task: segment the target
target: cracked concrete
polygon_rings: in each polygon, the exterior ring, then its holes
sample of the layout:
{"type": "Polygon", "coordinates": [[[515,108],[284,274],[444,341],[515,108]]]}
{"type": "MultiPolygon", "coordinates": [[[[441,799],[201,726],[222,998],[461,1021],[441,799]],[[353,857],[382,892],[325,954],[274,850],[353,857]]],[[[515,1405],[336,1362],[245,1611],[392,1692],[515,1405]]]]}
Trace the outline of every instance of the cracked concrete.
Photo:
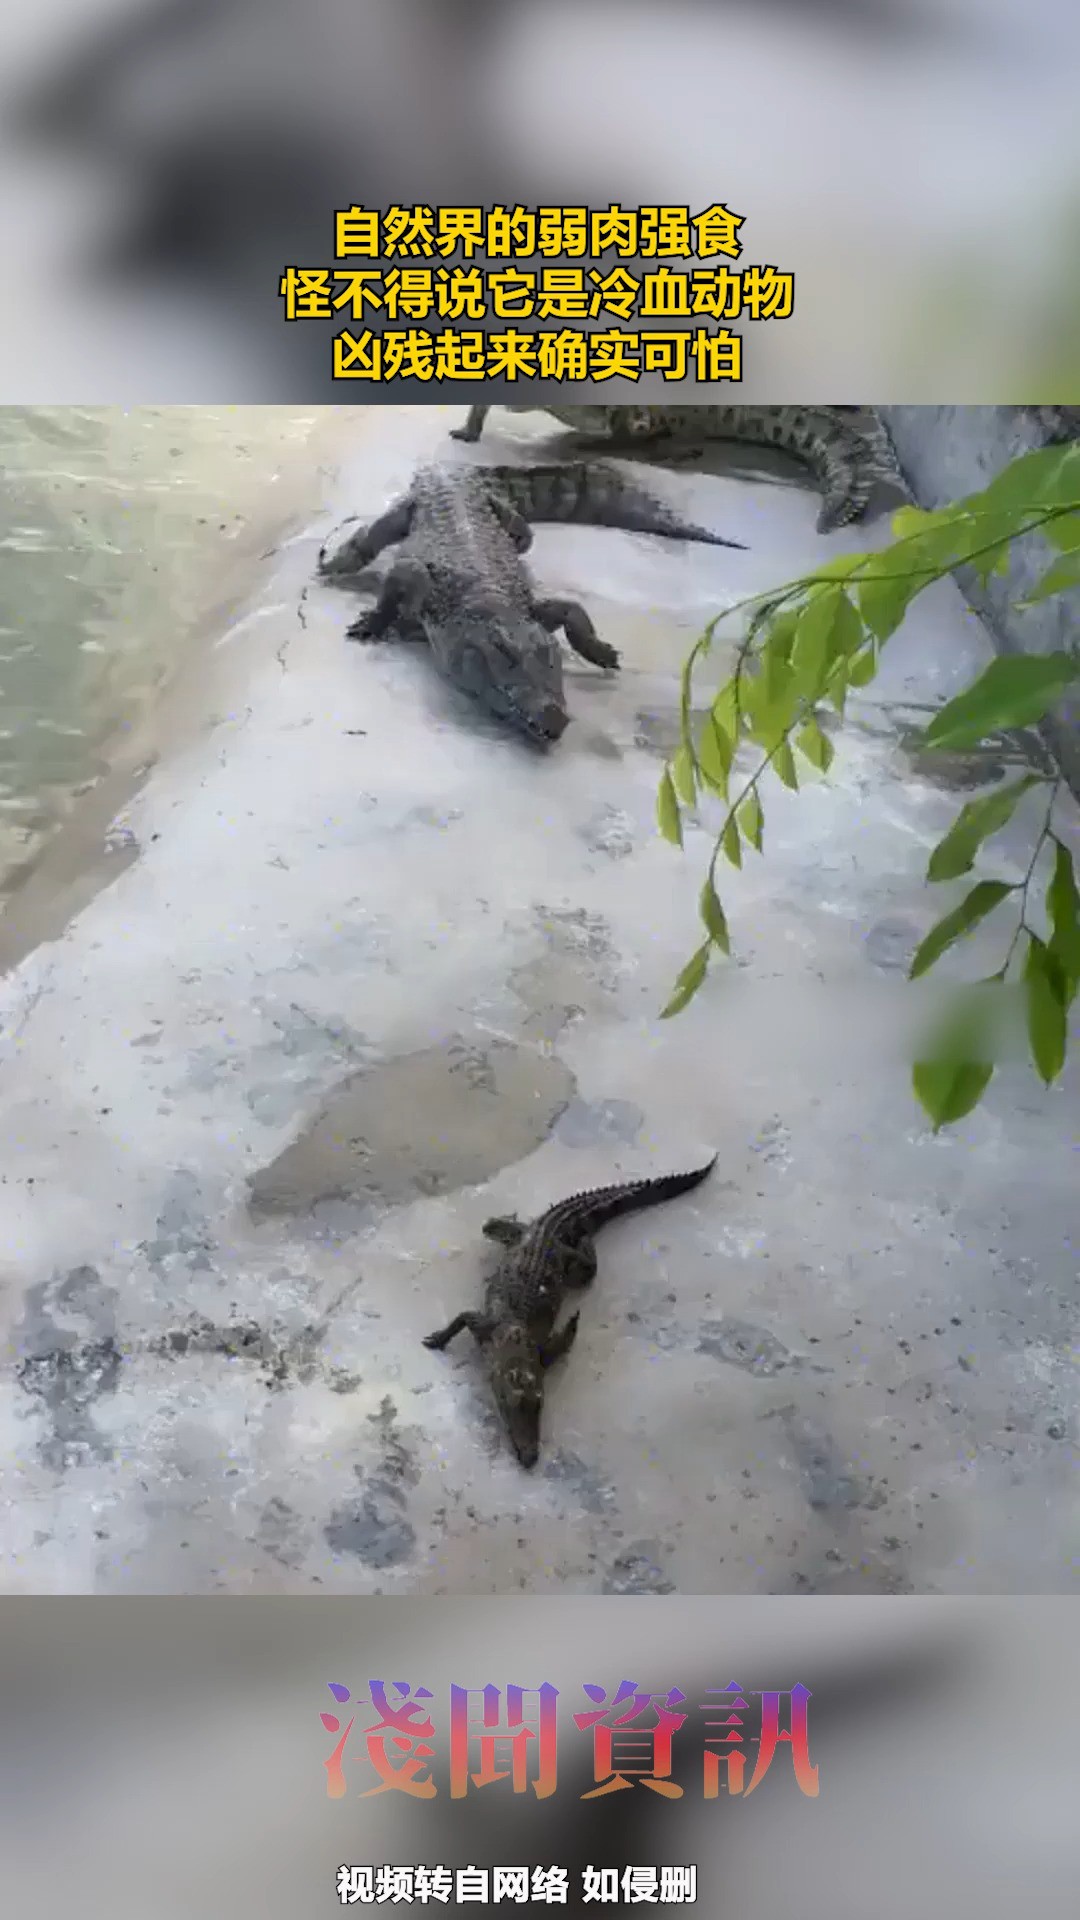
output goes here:
{"type": "MultiPolygon", "coordinates": [[[[690,824],[681,857],[655,833],[655,781],[676,720],[679,666],[706,615],[829,554],[884,540],[885,524],[818,539],[814,496],[761,478],[659,473],[656,486],[751,549],[705,550],[584,527],[539,530],[531,564],[550,590],[580,591],[626,661],[618,680],[569,664],[573,728],[542,762],[460,704],[417,652],[347,647],[348,599],[308,584],[317,544],[346,512],[374,514],[422,458],[528,457],[548,424],[493,415],[491,445],[467,452],[446,443],[447,409],[382,409],[369,421],[308,539],[286,546],[208,674],[206,727],[160,763],[119,821],[137,850],[59,938],[31,953],[0,988],[4,1369],[0,1392],[5,1592],[1076,1591],[1077,1067],[1049,1094],[1011,1064],[969,1122],[934,1140],[909,1095],[904,1055],[918,1002],[902,968],[941,904],[923,885],[926,857],[970,783],[996,771],[912,763],[909,732],[991,649],[951,586],[919,605],[839,749],[830,781],[766,799],[766,858],[722,878],[737,955],[674,1023],[655,1018],[696,938],[696,899],[715,819],[690,824]],[[687,1167],[715,1148],[720,1165],[703,1189],[606,1230],[575,1353],[552,1381],[540,1468],[525,1476],[503,1446],[472,1353],[427,1353],[420,1338],[478,1292],[486,1257],[481,1222],[614,1177],[687,1167]]],[[[1019,814],[995,870],[1020,867],[1028,822],[1019,814]]]]}

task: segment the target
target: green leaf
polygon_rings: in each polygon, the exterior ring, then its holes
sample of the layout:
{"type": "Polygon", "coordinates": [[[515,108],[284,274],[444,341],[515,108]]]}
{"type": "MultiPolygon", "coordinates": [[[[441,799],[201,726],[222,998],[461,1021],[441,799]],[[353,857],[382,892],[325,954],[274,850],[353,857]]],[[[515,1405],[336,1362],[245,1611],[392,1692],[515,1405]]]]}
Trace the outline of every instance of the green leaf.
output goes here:
{"type": "Polygon", "coordinates": [[[1058,1077],[1064,1064],[1067,1042],[1067,1016],[1063,982],[1060,970],[1043,942],[1034,934],[1030,934],[1025,972],[1028,1034],[1033,1061],[1044,1083],[1049,1085],[1058,1077]]]}
{"type": "Polygon", "coordinates": [[[850,555],[840,555],[815,568],[812,578],[812,582],[845,580],[858,571],[866,562],[876,556],[866,553],[850,555]]]}
{"type": "MultiPolygon", "coordinates": [[[[692,646],[683,664],[680,688],[680,725],[681,749],[688,752],[692,745],[691,732],[692,683],[694,670],[698,660],[708,651],[712,636],[710,627],[692,646]]],[[[693,804],[696,794],[696,789],[690,793],[688,804],[693,804]]],[[[679,786],[679,773],[675,771],[675,785],[679,786]]],[[[691,781],[693,776],[691,760],[691,781]]]]}
{"type": "Polygon", "coordinates": [[[805,758],[816,768],[823,773],[827,773],[834,758],[834,748],[815,718],[811,717],[796,738],[796,745],[805,758]]]}
{"type": "Polygon", "coordinates": [[[700,910],[702,921],[711,939],[726,955],[730,955],[730,939],[726,919],[710,873],[705,880],[700,901],[700,910]]]}
{"type": "Polygon", "coordinates": [[[669,770],[665,768],[658,791],[657,818],[660,831],[665,839],[681,848],[683,844],[682,825],[677,797],[669,770]]]}
{"type": "Polygon", "coordinates": [[[974,684],[942,708],[926,730],[923,743],[926,748],[964,749],[979,745],[988,734],[1036,723],[1055,705],[1065,689],[1080,676],[1080,666],[1064,651],[1043,656],[1011,655],[994,659],[974,684]]]}
{"type": "Polygon", "coordinates": [[[946,514],[930,530],[882,552],[857,583],[859,610],[866,625],[879,641],[885,641],[901,625],[911,601],[933,580],[951,570],[962,535],[958,521],[946,514]]]}
{"type": "Polygon", "coordinates": [[[772,646],[786,658],[790,656],[791,643],[802,616],[802,609],[798,606],[787,605],[778,609],[765,608],[757,624],[766,635],[766,646],[772,646]]]}
{"type": "Polygon", "coordinates": [[[775,753],[772,764],[780,780],[792,791],[798,792],[798,779],[794,761],[790,747],[785,740],[779,747],[775,753]]]}
{"type": "Polygon", "coordinates": [[[693,807],[697,797],[697,788],[693,756],[685,746],[680,746],[674,756],[671,769],[673,783],[679,799],[688,807],[693,807]]]}
{"type": "Polygon", "coordinates": [[[910,505],[905,505],[896,510],[891,519],[891,530],[897,540],[903,540],[912,535],[919,533],[938,523],[939,516],[933,512],[910,505]]]}
{"type": "Polygon", "coordinates": [[[713,713],[709,713],[703,724],[697,748],[698,767],[703,779],[724,798],[727,798],[729,776],[734,757],[734,747],[729,735],[720,728],[713,713]]]}
{"type": "Polygon", "coordinates": [[[895,577],[865,577],[859,581],[857,587],[859,611],[866,625],[878,640],[886,640],[899,627],[906,613],[909,602],[922,584],[922,580],[915,580],[897,565],[895,569],[895,577]]]}
{"type": "Polygon", "coordinates": [[[743,711],[749,738],[769,756],[783,739],[792,721],[797,702],[789,673],[786,686],[777,691],[775,683],[781,668],[775,668],[772,677],[775,685],[769,690],[764,672],[743,683],[743,711]],[[770,690],[776,696],[770,699],[770,690]]]}
{"type": "Polygon", "coordinates": [[[759,798],[755,789],[748,797],[739,810],[738,822],[746,841],[760,853],[763,847],[763,813],[759,798]]]}
{"type": "Polygon", "coordinates": [[[975,886],[960,904],[933,927],[918,947],[909,970],[909,978],[914,980],[929,970],[949,947],[968,934],[1000,904],[1016,887],[1000,881],[982,881],[975,886]]]}
{"type": "Polygon", "coordinates": [[[878,648],[876,642],[872,641],[867,647],[855,655],[848,668],[847,676],[849,686],[857,689],[869,684],[876,674],[878,666],[878,648]]]}
{"type": "Polygon", "coordinates": [[[722,687],[712,703],[711,714],[719,731],[727,736],[733,743],[733,748],[737,745],[740,729],[740,709],[736,697],[736,685],[734,675],[722,687]]]}
{"type": "Polygon", "coordinates": [[[958,564],[967,559],[984,587],[992,574],[1007,572],[1012,541],[1016,533],[1016,516],[1008,513],[976,513],[968,518],[957,551],[958,564]]]}
{"type": "Polygon", "coordinates": [[[949,830],[930,856],[927,879],[932,882],[954,879],[971,870],[976,855],[983,842],[1006,825],[1011,818],[1019,801],[1032,787],[1043,783],[1039,775],[1028,775],[1012,784],[965,805],[949,830]]]}
{"type": "Polygon", "coordinates": [[[1080,551],[1066,553],[1051,564],[1031,592],[1016,604],[1021,609],[1025,609],[1059,593],[1080,585],[1080,551]]]}
{"type": "Polygon", "coordinates": [[[1069,503],[1073,499],[1080,505],[1080,448],[1072,443],[1046,447],[1015,459],[975,499],[988,510],[1011,508],[1021,520],[1030,509],[1069,503]]]}
{"type": "Polygon", "coordinates": [[[838,663],[826,683],[825,696],[840,719],[844,719],[849,683],[849,663],[845,660],[838,663]]]}
{"type": "Polygon", "coordinates": [[[799,620],[799,614],[788,611],[777,616],[772,622],[759,655],[761,665],[764,708],[777,711],[781,707],[788,692],[791,678],[789,665],[793,640],[799,620]]]}
{"type": "Polygon", "coordinates": [[[678,977],[671,997],[659,1018],[667,1019],[682,1011],[695,995],[706,977],[712,941],[707,941],[697,950],[678,977]]]}
{"type": "Polygon", "coordinates": [[[1040,530],[1046,539],[1061,552],[1074,552],[1080,549],[1080,511],[1064,514],[1045,523],[1040,530]]]}
{"type": "Polygon", "coordinates": [[[1007,1018],[1016,999],[1016,991],[1006,984],[1006,969],[1002,968],[995,974],[975,982],[949,988],[942,1011],[917,1056],[925,1062],[961,1064],[986,1063],[997,1059],[1007,1018]]]}
{"type": "Polygon", "coordinates": [[[732,818],[726,824],[722,835],[721,844],[724,855],[735,868],[742,869],[742,853],[740,837],[736,819],[732,818]]]}
{"type": "Polygon", "coordinates": [[[1052,928],[1050,949],[1061,971],[1065,986],[1067,1004],[1071,1005],[1080,987],[1080,899],[1071,852],[1054,836],[1055,860],[1054,872],[1048,887],[1046,902],[1052,928]]]}
{"type": "Polygon", "coordinates": [[[861,648],[870,637],[856,607],[846,592],[841,592],[832,634],[832,652],[834,657],[850,658],[861,648]]]}
{"type": "Polygon", "coordinates": [[[914,1065],[912,1076],[913,1088],[917,1098],[932,1122],[935,1133],[965,1117],[977,1106],[991,1081],[995,1070],[991,1062],[922,1061],[914,1065]]]}
{"type": "Polygon", "coordinates": [[[819,695],[834,657],[833,636],[839,609],[845,598],[842,588],[837,586],[817,590],[798,619],[791,648],[791,669],[798,696],[812,700],[819,695]]]}

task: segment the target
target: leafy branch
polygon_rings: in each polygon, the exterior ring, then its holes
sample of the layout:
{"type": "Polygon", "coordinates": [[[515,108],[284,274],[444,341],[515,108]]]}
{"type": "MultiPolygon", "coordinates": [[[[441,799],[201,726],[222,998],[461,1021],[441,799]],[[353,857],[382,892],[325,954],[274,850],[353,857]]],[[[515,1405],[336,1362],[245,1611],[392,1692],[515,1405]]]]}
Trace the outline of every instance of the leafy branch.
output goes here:
{"type": "MultiPolygon", "coordinates": [[[[767,774],[798,792],[800,760],[827,776],[835,752],[821,722],[828,708],[843,722],[848,695],[869,685],[879,669],[882,648],[901,625],[916,595],[960,566],[972,566],[984,585],[992,575],[1007,576],[1013,541],[1038,531],[1057,554],[1023,605],[1031,605],[1080,585],[1080,443],[1043,449],[1015,460],[984,490],[933,513],[906,506],[893,517],[894,544],[881,552],[842,556],[779,589],[743,599],[712,620],[690,651],[682,673],[679,745],[660,780],[657,807],[659,830],[672,844],[683,847],[683,814],[710,792],[725,805],[698,904],[705,938],[680,973],[662,1017],[682,1012],[702,986],[715,950],[730,956],[730,932],[715,877],[721,860],[741,869],[745,849],[763,853],[765,820],[761,788],[767,774]],[[695,669],[710,651],[722,623],[748,616],[732,672],[695,729],[693,691],[695,669]],[[760,753],[752,772],[732,791],[737,754],[748,745],[760,753]]],[[[1067,1053],[1069,1012],[1080,990],[1080,898],[1072,855],[1053,826],[1062,781],[1041,773],[1029,773],[965,805],[929,859],[927,881],[945,883],[970,873],[985,844],[1007,826],[1024,796],[1038,786],[1046,791],[1045,815],[1022,882],[982,879],[925,936],[910,965],[914,980],[1010,899],[1019,911],[1002,967],[957,995],[913,1070],[913,1090],[937,1131],[975,1108],[993,1077],[997,1037],[1019,968],[1031,1060],[1047,1085],[1059,1076],[1067,1053]],[[1045,939],[1032,923],[1032,896],[1040,865],[1052,847],[1053,869],[1043,889],[1045,939]]],[[[1051,713],[1069,687],[1080,683],[1080,658],[1070,650],[1046,655],[996,658],[972,685],[941,709],[922,735],[924,748],[965,752],[1004,730],[1035,725],[1051,713]]]]}

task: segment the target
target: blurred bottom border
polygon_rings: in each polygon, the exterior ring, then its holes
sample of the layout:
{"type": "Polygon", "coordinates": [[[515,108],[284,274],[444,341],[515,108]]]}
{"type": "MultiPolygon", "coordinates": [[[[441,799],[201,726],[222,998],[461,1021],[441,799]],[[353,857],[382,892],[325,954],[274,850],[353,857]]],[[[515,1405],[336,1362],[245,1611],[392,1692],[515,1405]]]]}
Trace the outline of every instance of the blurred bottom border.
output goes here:
{"type": "Polygon", "coordinates": [[[906,1597],[315,1598],[11,1598],[0,1603],[0,1719],[4,1765],[0,1841],[9,1911],[46,1915],[294,1917],[354,1910],[560,1908],[567,1912],[663,1905],[744,1919],[898,1920],[918,1904],[956,1916],[1072,1915],[1080,1873],[1075,1740],[1080,1600],[906,1597]]]}

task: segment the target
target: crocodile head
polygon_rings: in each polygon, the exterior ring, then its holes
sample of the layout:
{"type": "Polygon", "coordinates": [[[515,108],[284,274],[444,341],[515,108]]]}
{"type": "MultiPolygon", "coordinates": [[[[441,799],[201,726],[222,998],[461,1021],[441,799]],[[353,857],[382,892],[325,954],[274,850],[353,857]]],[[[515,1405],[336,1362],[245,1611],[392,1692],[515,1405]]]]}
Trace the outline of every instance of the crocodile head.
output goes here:
{"type": "Polygon", "coordinates": [[[539,1456],[540,1424],[543,1401],[543,1370],[535,1345],[524,1326],[513,1326],[496,1335],[489,1357],[489,1374],[493,1395],[504,1426],[519,1462],[526,1468],[535,1467],[539,1456]]]}
{"type": "Polygon", "coordinates": [[[442,625],[437,639],[431,636],[449,677],[478,704],[537,747],[545,749],[559,740],[569,723],[564,691],[561,655],[555,638],[536,622],[526,619],[511,625],[485,611],[479,618],[466,611],[442,625]]]}
{"type": "Polygon", "coordinates": [[[655,422],[649,407],[628,407],[622,410],[624,415],[623,430],[631,437],[649,437],[655,433],[655,422]]]}

